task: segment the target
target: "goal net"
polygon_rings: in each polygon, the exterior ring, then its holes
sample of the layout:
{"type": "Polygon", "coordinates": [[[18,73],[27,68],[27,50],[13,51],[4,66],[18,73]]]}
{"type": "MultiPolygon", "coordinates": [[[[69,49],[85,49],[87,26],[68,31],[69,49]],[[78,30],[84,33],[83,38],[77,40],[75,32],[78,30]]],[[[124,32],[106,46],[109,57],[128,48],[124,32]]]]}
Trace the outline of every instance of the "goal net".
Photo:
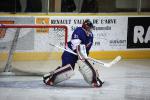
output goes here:
{"type": "Polygon", "coordinates": [[[53,44],[59,47],[65,48],[65,46],[67,42],[68,31],[66,26],[62,25],[45,25],[39,24],[41,25],[29,24],[0,24],[0,72],[3,74],[8,73],[12,73],[16,75],[42,75],[54,69],[59,66],[61,66],[61,56],[63,51],[49,44],[53,44]]]}

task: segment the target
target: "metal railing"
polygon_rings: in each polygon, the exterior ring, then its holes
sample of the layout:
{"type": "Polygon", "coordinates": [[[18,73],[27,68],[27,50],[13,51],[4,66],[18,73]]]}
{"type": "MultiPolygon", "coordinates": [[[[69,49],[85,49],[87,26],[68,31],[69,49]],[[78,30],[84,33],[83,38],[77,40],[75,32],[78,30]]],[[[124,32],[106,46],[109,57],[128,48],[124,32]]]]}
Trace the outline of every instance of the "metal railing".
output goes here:
{"type": "MultiPolygon", "coordinates": [[[[55,7],[58,2],[58,0],[39,0],[33,1],[35,0],[29,0],[29,1],[33,3],[29,3],[29,6],[27,3],[28,0],[17,0],[13,1],[13,3],[10,3],[10,0],[7,3],[7,0],[5,0],[5,3],[4,1],[0,1],[0,12],[3,13],[9,12],[12,13],[19,13],[17,12],[22,13],[46,13],[48,14],[54,12],[54,13],[59,11],[59,13],[64,12],[61,9],[64,7],[69,6],[72,4],[68,5],[70,4],[64,6],[64,4],[62,4],[62,0],[61,1],[60,3],[59,1],[59,6],[61,7],[55,7]],[[28,6],[29,8],[29,10],[25,10],[27,9],[28,6]],[[10,4],[11,6],[11,7],[9,6],[10,4]],[[6,6],[7,4],[7,8],[6,6]],[[40,2],[37,2],[38,1],[40,2]],[[2,5],[4,6],[1,6],[2,5]]],[[[132,8],[117,9],[117,7],[115,8],[111,8],[111,7],[112,6],[107,6],[111,4],[106,4],[106,6],[104,5],[107,10],[106,12],[105,9],[99,9],[95,12],[91,10],[87,13],[94,13],[107,12],[105,13],[110,12],[136,12],[138,13],[143,12],[143,8],[145,8],[145,6],[141,4],[144,4],[142,3],[146,4],[146,1],[149,5],[149,0],[135,0],[131,2],[135,2],[133,6],[136,6],[136,7],[132,9],[132,8]],[[109,8],[108,8],[106,7],[110,7],[109,8]],[[137,6],[136,5],[137,3],[137,6]]],[[[84,2],[83,2],[84,0],[72,0],[73,1],[74,1],[74,5],[76,6],[75,10],[70,11],[68,10],[69,13],[85,13],[83,12],[85,11],[81,12],[81,8],[84,2]]],[[[146,12],[150,12],[150,7],[147,6],[146,8],[146,12]]],[[[99,2],[98,4],[104,1],[100,0],[102,1],[98,0],[92,0],[93,2],[95,1],[99,2]]],[[[113,4],[116,4],[117,0],[112,0],[113,4]]],[[[101,7],[100,5],[96,5],[94,6],[101,7]]],[[[126,2],[126,0],[122,1],[125,2],[126,2]]],[[[67,10],[64,11],[67,12],[67,10]]],[[[71,1],[69,0],[67,0],[69,1],[71,1]]],[[[127,4],[126,6],[128,6],[127,4]]],[[[66,9],[68,9],[67,7],[66,9]]],[[[91,7],[90,9],[92,9],[91,7]]]]}

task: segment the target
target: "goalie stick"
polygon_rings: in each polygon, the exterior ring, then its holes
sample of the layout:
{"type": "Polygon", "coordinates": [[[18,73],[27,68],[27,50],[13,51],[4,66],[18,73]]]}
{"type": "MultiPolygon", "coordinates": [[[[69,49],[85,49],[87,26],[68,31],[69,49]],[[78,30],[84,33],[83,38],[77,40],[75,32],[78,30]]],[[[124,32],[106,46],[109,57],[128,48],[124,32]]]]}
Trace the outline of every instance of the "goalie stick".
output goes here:
{"type": "MultiPolygon", "coordinates": [[[[121,60],[121,56],[118,56],[110,62],[109,63],[105,63],[99,60],[89,57],[86,59],[92,60],[94,62],[104,66],[105,67],[109,68],[110,67],[115,64],[121,60]]],[[[76,53],[71,50],[60,47],[53,44],[49,43],[49,45],[53,46],[62,50],[66,51],[75,55],[77,55],[77,53],[76,53]]]]}

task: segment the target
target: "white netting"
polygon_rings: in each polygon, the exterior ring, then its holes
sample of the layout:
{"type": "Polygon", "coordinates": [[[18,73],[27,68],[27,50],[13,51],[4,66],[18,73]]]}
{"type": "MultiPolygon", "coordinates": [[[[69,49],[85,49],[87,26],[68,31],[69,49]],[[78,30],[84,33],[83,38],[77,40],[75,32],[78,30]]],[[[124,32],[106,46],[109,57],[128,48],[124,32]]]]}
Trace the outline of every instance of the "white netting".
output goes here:
{"type": "Polygon", "coordinates": [[[52,28],[48,31],[50,31],[48,35],[50,41],[49,42],[56,45],[61,47],[65,47],[65,40],[66,42],[65,37],[66,34],[63,32],[66,31],[62,28],[52,28]],[[51,38],[52,38],[52,39],[51,40],[51,38]]]}
{"type": "Polygon", "coordinates": [[[61,64],[60,57],[61,59],[62,50],[60,50],[48,44],[50,43],[58,46],[64,48],[67,41],[67,27],[65,26],[60,26],[40,25],[0,25],[0,70],[1,72],[5,70],[3,69],[9,69],[6,71],[14,71],[20,74],[21,70],[22,72],[26,72],[34,74],[42,74],[49,71],[54,68],[61,64]],[[6,64],[7,62],[8,64],[8,65],[6,64]],[[8,68],[5,67],[8,66],[8,68]],[[16,35],[18,34],[19,36],[16,35]]]}

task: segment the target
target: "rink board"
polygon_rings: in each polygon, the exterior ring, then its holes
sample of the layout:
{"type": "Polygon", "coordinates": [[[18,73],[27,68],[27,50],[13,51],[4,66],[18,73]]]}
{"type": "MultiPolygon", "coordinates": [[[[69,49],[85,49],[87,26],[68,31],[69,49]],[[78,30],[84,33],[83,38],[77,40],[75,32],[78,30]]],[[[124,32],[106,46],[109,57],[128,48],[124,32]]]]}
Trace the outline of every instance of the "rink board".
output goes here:
{"type": "MultiPolygon", "coordinates": [[[[139,14],[133,13],[123,14],[120,13],[116,14],[64,14],[54,14],[44,15],[36,14],[31,17],[31,16],[24,14],[16,14],[16,16],[14,16],[10,14],[7,15],[3,14],[0,18],[0,20],[9,20],[14,21],[15,24],[43,24],[38,20],[43,20],[46,24],[55,25],[66,25],[68,28],[68,40],[70,40],[71,35],[74,30],[77,26],[81,26],[83,20],[88,18],[89,19],[94,23],[95,27],[93,31],[94,35],[94,42],[91,51],[90,56],[97,59],[113,59],[115,56],[120,55],[124,58],[127,59],[140,59],[138,58],[145,59],[150,58],[150,33],[150,29],[148,21],[150,20],[149,14],[150,13],[141,15],[139,14]],[[140,31],[142,33],[137,33],[140,31]],[[63,18],[61,17],[59,16],[63,16],[63,18]],[[143,35],[138,35],[141,34],[143,35]]],[[[55,52],[51,53],[48,46],[47,41],[46,39],[41,40],[43,39],[37,37],[41,35],[37,33],[38,34],[28,34],[25,36],[24,41],[30,41],[32,42],[28,45],[21,41],[22,39],[19,40],[17,46],[18,46],[14,55],[14,60],[43,60],[56,59],[60,59],[62,52],[55,52]],[[40,41],[45,44],[44,48],[43,45],[40,41]]],[[[7,57],[8,47],[3,45],[5,42],[5,44],[9,44],[12,42],[8,41],[2,41],[5,40],[1,38],[0,43],[0,60],[5,60],[7,57]]],[[[4,39],[7,40],[11,40],[9,39],[4,39]]]]}

